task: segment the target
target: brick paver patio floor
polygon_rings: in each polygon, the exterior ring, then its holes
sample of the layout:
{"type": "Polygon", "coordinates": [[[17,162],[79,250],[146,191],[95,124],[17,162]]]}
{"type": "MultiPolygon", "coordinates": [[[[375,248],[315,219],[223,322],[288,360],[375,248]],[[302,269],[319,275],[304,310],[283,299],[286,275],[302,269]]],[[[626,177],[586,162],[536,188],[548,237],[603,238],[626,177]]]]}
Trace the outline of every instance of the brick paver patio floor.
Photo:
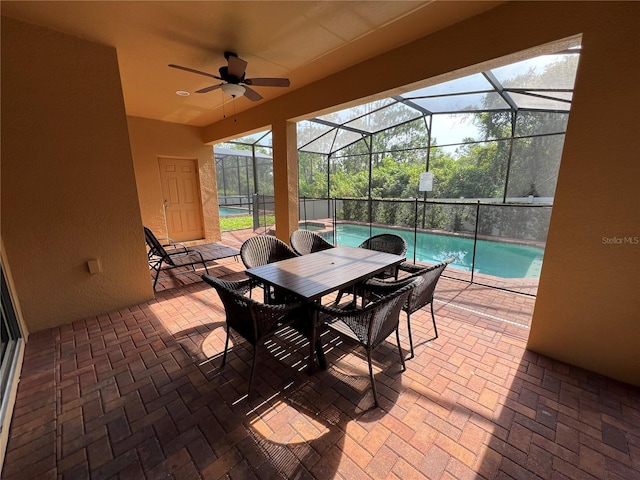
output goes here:
{"type": "MultiPolygon", "coordinates": [[[[285,330],[260,351],[253,395],[246,396],[252,349],[247,343],[234,338],[225,369],[220,368],[225,336],[223,309],[214,289],[185,275],[176,289],[166,282],[154,301],[31,335],[27,345],[2,479],[200,479],[473,479],[640,479],[640,389],[538,355],[525,349],[534,298],[442,278],[437,287],[435,309],[440,337],[430,342],[433,333],[428,308],[411,316],[417,355],[401,373],[394,341],[375,350],[374,358],[381,408],[374,408],[364,352],[327,333],[322,338],[329,368],[309,376],[305,368],[309,348],[304,338],[285,330]]],[[[242,264],[229,258],[210,270],[213,276],[242,277],[242,264]]],[[[401,330],[403,345],[408,346],[404,321],[401,330]]]]}

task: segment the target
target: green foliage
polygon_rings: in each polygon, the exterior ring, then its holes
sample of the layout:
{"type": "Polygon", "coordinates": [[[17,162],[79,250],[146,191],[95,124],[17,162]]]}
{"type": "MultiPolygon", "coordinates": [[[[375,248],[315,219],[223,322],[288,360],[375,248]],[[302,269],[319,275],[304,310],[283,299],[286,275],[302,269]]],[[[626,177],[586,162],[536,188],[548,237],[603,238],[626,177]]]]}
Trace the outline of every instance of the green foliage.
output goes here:
{"type": "MultiPolygon", "coordinates": [[[[220,217],[220,225],[222,231],[228,231],[241,229],[252,228],[253,226],[253,217],[250,215],[246,216],[238,216],[220,217]]],[[[266,216],[266,225],[275,225],[275,216],[266,216]]],[[[262,225],[264,222],[262,217],[260,217],[260,224],[262,225]]]]}

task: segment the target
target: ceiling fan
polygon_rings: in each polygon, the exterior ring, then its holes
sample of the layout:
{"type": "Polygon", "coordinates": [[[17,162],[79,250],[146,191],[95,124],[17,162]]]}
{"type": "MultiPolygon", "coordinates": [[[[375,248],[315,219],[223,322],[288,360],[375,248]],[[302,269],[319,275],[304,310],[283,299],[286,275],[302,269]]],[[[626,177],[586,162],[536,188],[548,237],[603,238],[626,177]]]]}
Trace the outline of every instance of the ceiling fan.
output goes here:
{"type": "Polygon", "coordinates": [[[239,57],[233,52],[225,52],[224,55],[229,65],[219,67],[219,75],[215,75],[179,65],[169,64],[169,67],[178,69],[221,80],[223,83],[214,85],[197,90],[195,93],[206,93],[220,88],[224,92],[233,97],[241,96],[243,95],[252,101],[260,101],[263,97],[249,86],[259,86],[290,87],[290,82],[288,78],[245,78],[247,62],[239,57]]]}

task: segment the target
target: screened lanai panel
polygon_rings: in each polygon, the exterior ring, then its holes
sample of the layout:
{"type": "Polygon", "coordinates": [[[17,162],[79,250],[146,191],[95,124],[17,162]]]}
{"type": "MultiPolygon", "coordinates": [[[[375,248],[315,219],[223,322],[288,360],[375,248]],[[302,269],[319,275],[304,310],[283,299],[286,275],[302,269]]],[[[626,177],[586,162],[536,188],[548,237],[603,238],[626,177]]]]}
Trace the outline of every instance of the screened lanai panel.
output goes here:
{"type": "Polygon", "coordinates": [[[554,197],[564,141],[564,135],[550,135],[537,137],[521,138],[514,140],[514,150],[511,162],[507,193],[507,198],[519,198],[531,196],[538,197],[554,197]]]}
{"type": "Polygon", "coordinates": [[[491,71],[504,88],[533,89],[537,88],[554,89],[567,89],[572,90],[574,87],[578,54],[564,54],[562,55],[548,55],[537,57],[494,69],[491,71]]]}
{"type": "Polygon", "coordinates": [[[333,149],[334,142],[337,132],[337,128],[331,128],[330,130],[323,134],[313,141],[307,144],[302,148],[304,151],[316,153],[329,154],[333,149]]]}
{"type": "Polygon", "coordinates": [[[480,130],[478,126],[480,121],[479,114],[475,113],[460,113],[456,114],[450,114],[434,115],[432,119],[432,131],[431,136],[432,144],[442,145],[457,144],[463,143],[467,139],[477,140],[481,138],[480,130]]]}
{"type": "Polygon", "coordinates": [[[344,147],[359,141],[363,138],[362,134],[348,130],[338,129],[332,149],[334,152],[339,150],[344,147]]]}
{"type": "Polygon", "coordinates": [[[327,159],[327,155],[300,151],[299,154],[299,192],[300,196],[311,197],[328,197],[327,159]]]}
{"type": "Polygon", "coordinates": [[[569,111],[570,107],[570,102],[560,100],[556,100],[549,98],[545,98],[536,94],[527,94],[511,92],[510,94],[514,101],[515,101],[519,108],[524,109],[548,110],[561,111],[569,111]]]}
{"type": "Polygon", "coordinates": [[[510,140],[498,140],[489,142],[479,142],[457,147],[456,155],[451,155],[455,160],[455,164],[446,158],[439,158],[434,153],[429,170],[434,174],[433,184],[435,189],[429,194],[430,198],[453,199],[471,198],[484,199],[490,199],[494,201],[501,201],[504,194],[504,190],[507,177],[510,140]]]}
{"type": "Polygon", "coordinates": [[[302,121],[297,123],[297,142],[298,148],[306,151],[310,151],[306,146],[320,137],[331,131],[334,127],[316,122],[310,121],[302,121]]]}
{"type": "Polygon", "coordinates": [[[369,167],[370,155],[350,155],[345,157],[334,157],[330,158],[330,189],[329,193],[331,197],[346,197],[367,198],[369,195],[369,167]]]}
{"type": "Polygon", "coordinates": [[[402,103],[395,103],[383,108],[372,112],[346,123],[345,125],[354,129],[360,130],[371,133],[381,131],[422,116],[421,112],[402,103]]]}
{"type": "Polygon", "coordinates": [[[271,131],[263,131],[237,138],[229,143],[235,144],[256,145],[272,147],[272,136],[271,131]]]}
{"type": "Polygon", "coordinates": [[[433,113],[444,113],[464,111],[478,111],[490,109],[497,110],[506,110],[511,109],[509,105],[501,96],[496,93],[477,93],[473,94],[463,94],[438,97],[420,98],[415,98],[411,100],[421,107],[433,113]]]}
{"type": "Polygon", "coordinates": [[[520,137],[530,135],[563,134],[566,130],[569,114],[531,111],[522,111],[517,114],[516,119],[515,136],[520,137]]]}
{"type": "Polygon", "coordinates": [[[324,115],[317,117],[321,120],[335,124],[341,125],[362,116],[380,109],[396,102],[392,97],[371,102],[324,115]]]}
{"type": "Polygon", "coordinates": [[[258,185],[257,186],[257,193],[265,195],[274,195],[273,176],[273,163],[270,158],[269,160],[258,158],[256,161],[256,173],[258,185]]]}
{"type": "Polygon", "coordinates": [[[424,118],[421,117],[413,121],[391,127],[374,135],[373,138],[373,151],[390,151],[405,150],[409,151],[427,146],[429,140],[427,127],[424,118]]]}
{"type": "MultiPolygon", "coordinates": [[[[237,155],[226,155],[217,159],[216,166],[217,173],[216,177],[217,181],[218,193],[220,197],[248,196],[252,192],[253,170],[252,161],[249,157],[237,155]]],[[[221,203],[236,203],[231,199],[226,199],[221,203]]]]}
{"type": "Polygon", "coordinates": [[[488,81],[481,73],[468,76],[431,86],[409,92],[402,95],[405,98],[412,98],[430,96],[435,96],[475,92],[484,92],[493,90],[493,86],[488,81]]]}

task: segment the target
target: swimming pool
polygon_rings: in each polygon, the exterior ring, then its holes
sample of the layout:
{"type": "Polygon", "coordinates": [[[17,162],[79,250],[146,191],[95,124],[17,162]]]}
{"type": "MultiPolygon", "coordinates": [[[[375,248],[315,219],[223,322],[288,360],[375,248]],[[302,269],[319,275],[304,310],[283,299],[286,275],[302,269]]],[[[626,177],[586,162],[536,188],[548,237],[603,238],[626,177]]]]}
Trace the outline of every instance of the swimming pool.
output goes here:
{"type": "Polygon", "coordinates": [[[302,229],[312,231],[319,231],[324,230],[327,228],[326,224],[318,222],[306,221],[308,222],[300,222],[299,224],[299,228],[302,229]]]}
{"type": "Polygon", "coordinates": [[[241,207],[233,207],[219,206],[219,215],[221,216],[244,215],[249,215],[250,213],[248,209],[241,207]]]}
{"type": "MultiPolygon", "coordinates": [[[[532,246],[484,240],[478,240],[477,245],[474,272],[504,278],[539,278],[544,249],[532,246]]],[[[455,262],[449,267],[471,271],[473,256],[473,238],[417,232],[417,242],[416,262],[437,263],[450,257],[455,257],[455,262]]],[[[404,238],[409,247],[406,256],[408,260],[413,260],[414,254],[414,232],[403,230],[387,230],[374,227],[371,232],[368,225],[336,224],[337,245],[357,246],[372,235],[391,232],[404,238]]],[[[332,235],[329,240],[333,240],[332,235]]]]}

